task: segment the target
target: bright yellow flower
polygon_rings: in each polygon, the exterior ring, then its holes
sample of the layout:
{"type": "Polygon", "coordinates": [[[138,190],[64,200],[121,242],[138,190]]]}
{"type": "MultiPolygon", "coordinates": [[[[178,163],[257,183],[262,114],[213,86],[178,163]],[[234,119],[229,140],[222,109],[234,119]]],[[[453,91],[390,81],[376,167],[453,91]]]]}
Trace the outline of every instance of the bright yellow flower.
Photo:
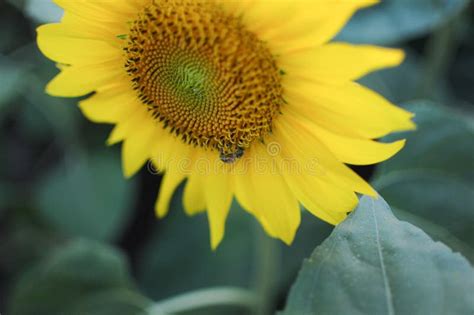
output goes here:
{"type": "Polygon", "coordinates": [[[177,186],[187,178],[183,199],[186,212],[191,215],[207,210],[213,249],[221,242],[230,206],[234,196],[242,207],[257,218],[268,234],[290,244],[300,223],[300,204],[319,218],[333,224],[340,223],[358,202],[357,193],[375,195],[374,190],[344,164],[364,165],[380,162],[392,156],[403,147],[403,141],[386,144],[374,140],[395,131],[412,129],[411,114],[392,105],[382,97],[353,81],[374,70],[397,65],[403,60],[403,52],[394,49],[329,42],[358,9],[374,4],[374,0],[238,0],[54,0],[66,11],[61,23],[41,26],[38,30],[38,44],[44,54],[58,63],[61,71],[47,86],[47,92],[54,96],[76,97],[96,92],[80,104],[83,113],[94,122],[116,124],[107,143],[114,144],[122,141],[124,174],[129,178],[149,160],[164,176],[156,205],[157,216],[163,217],[167,212],[170,199],[177,186]]]}

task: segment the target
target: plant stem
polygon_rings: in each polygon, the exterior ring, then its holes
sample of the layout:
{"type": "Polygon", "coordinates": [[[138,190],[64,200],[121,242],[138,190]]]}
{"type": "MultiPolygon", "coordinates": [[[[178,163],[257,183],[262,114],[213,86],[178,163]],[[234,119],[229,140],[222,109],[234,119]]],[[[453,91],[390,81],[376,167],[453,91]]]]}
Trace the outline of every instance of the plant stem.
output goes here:
{"type": "Polygon", "coordinates": [[[153,315],[165,315],[176,314],[182,312],[211,306],[224,305],[236,305],[252,309],[254,309],[257,301],[254,294],[250,291],[238,288],[228,287],[216,287],[213,288],[198,290],[183,294],[161,301],[155,303],[149,307],[148,314],[153,315]]]}
{"type": "Polygon", "coordinates": [[[278,241],[271,238],[263,232],[260,225],[256,225],[257,249],[257,264],[255,280],[255,290],[259,300],[256,310],[256,314],[261,315],[267,315],[272,313],[272,304],[275,292],[274,291],[278,280],[281,256],[280,258],[280,249],[278,241]]]}

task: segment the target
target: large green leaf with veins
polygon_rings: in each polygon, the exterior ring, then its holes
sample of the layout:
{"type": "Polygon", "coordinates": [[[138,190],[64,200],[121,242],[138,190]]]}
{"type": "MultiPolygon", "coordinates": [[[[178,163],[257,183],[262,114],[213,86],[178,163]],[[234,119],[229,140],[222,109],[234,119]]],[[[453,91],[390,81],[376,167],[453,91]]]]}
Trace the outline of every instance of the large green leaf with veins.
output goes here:
{"type": "Polygon", "coordinates": [[[408,223],[400,221],[393,215],[389,207],[381,197],[377,199],[363,197],[357,209],[342,223],[333,232],[313,253],[309,259],[305,261],[297,279],[291,290],[286,307],[280,315],[369,314],[385,315],[406,314],[416,315],[467,314],[474,314],[474,300],[471,295],[474,290],[474,270],[467,260],[441,243],[434,241],[420,229],[408,223]]]}

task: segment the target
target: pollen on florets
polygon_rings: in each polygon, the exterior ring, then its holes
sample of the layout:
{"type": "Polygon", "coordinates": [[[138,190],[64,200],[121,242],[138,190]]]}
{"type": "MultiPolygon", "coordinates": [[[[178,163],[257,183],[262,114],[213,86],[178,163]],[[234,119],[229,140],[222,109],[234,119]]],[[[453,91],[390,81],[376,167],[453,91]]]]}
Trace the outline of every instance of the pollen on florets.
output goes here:
{"type": "Polygon", "coordinates": [[[255,139],[261,139],[272,129],[272,120],[280,111],[280,107],[283,103],[281,80],[281,73],[274,58],[264,43],[245,28],[240,19],[224,12],[222,8],[211,2],[187,1],[157,1],[148,6],[132,24],[127,38],[125,67],[130,76],[134,88],[138,93],[140,100],[148,106],[153,116],[167,128],[187,143],[216,150],[229,161],[239,158],[255,139]]]}

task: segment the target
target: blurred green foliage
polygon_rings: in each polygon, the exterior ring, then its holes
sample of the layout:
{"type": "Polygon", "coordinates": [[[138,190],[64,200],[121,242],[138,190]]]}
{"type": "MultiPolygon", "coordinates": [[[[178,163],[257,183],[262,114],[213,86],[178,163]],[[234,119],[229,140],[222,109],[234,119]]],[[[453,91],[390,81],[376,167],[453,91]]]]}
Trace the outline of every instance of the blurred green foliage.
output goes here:
{"type": "Polygon", "coordinates": [[[472,148],[474,148],[474,130],[471,117],[462,115],[455,110],[430,102],[419,102],[406,103],[405,107],[416,114],[417,132],[387,137],[387,141],[402,137],[409,141],[403,151],[392,159],[383,163],[377,170],[373,183],[378,192],[383,195],[392,207],[399,218],[411,222],[424,230],[434,238],[442,241],[463,254],[474,263],[474,234],[472,230],[474,225],[474,164],[472,148]]]}
{"type": "Polygon", "coordinates": [[[126,222],[130,219],[132,203],[135,194],[134,181],[126,181],[121,174],[120,156],[110,152],[104,153],[94,152],[94,156],[74,156],[64,161],[39,181],[34,199],[40,213],[50,225],[59,231],[74,236],[80,236],[105,241],[115,240],[123,231],[126,222]]]}
{"type": "MultiPolygon", "coordinates": [[[[376,205],[379,226],[375,229],[365,202],[345,223],[335,229],[306,213],[293,245],[289,247],[267,237],[251,216],[234,203],[227,226],[226,238],[216,252],[210,250],[206,214],[190,218],[183,213],[181,204],[182,188],[177,191],[172,201],[170,215],[163,221],[155,220],[153,206],[161,178],[144,170],[132,180],[124,180],[120,168],[120,146],[108,147],[104,144],[111,127],[89,123],[76,107],[77,100],[54,98],[44,94],[44,86],[57,72],[55,65],[40,54],[35,43],[35,29],[38,24],[57,20],[62,12],[47,0],[0,0],[0,184],[0,313],[19,315],[90,314],[143,314],[152,302],[190,291],[215,286],[234,286],[256,292],[260,315],[284,309],[284,314],[349,313],[351,308],[361,307],[367,314],[393,314],[386,307],[386,290],[380,267],[380,251],[384,254],[386,274],[392,286],[393,306],[398,313],[425,314],[449,314],[442,310],[472,310],[464,294],[472,290],[472,264],[474,260],[474,131],[473,127],[474,81],[474,8],[467,0],[387,0],[378,6],[357,13],[337,39],[360,43],[371,43],[403,47],[408,59],[399,67],[376,72],[362,79],[361,83],[375,89],[392,101],[416,113],[417,131],[388,137],[384,142],[403,137],[408,139],[407,146],[399,155],[375,168],[358,168],[362,175],[370,179],[392,210],[379,201],[376,205]],[[285,306],[286,297],[304,258],[312,256],[303,268],[285,306]],[[429,239],[427,235],[465,256],[467,260],[429,239]],[[379,235],[379,244],[374,243],[376,231],[379,235]],[[329,259],[328,250],[338,255],[329,259]]],[[[218,305],[182,314],[255,314],[246,308],[218,305]]]]}
{"type": "Polygon", "coordinates": [[[424,35],[435,30],[448,20],[454,18],[469,4],[469,0],[419,0],[415,1],[409,0],[383,0],[378,6],[359,11],[340,34],[338,37],[339,40],[357,43],[367,43],[383,45],[392,45],[424,35]]]}
{"type": "Polygon", "coordinates": [[[105,245],[83,240],[78,240],[68,244],[54,252],[50,256],[23,275],[18,281],[15,293],[12,297],[9,314],[29,314],[33,315],[42,314],[56,315],[65,314],[81,314],[100,315],[104,314],[117,315],[138,314],[145,311],[150,302],[146,299],[133,291],[133,285],[128,272],[128,264],[123,254],[105,245]]]}

